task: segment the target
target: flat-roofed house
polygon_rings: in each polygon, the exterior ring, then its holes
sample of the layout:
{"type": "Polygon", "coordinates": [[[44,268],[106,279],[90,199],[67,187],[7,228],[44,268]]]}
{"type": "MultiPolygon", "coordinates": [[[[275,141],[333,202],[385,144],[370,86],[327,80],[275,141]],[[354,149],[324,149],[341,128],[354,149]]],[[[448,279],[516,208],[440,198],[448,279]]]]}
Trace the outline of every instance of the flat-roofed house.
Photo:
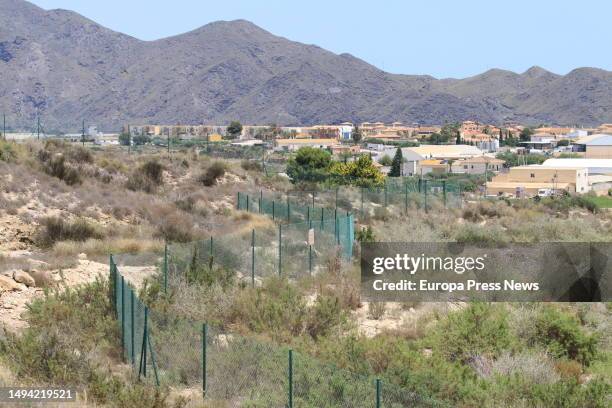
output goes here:
{"type": "Polygon", "coordinates": [[[612,159],[612,134],[595,134],[579,138],[573,142],[573,146],[572,150],[577,153],[581,153],[584,158],[612,159]]]}
{"type": "MultiPolygon", "coordinates": [[[[411,148],[401,148],[403,161],[401,168],[401,176],[414,176],[418,174],[419,170],[419,164],[424,158],[423,156],[411,150],[411,148]]],[[[375,156],[374,160],[378,162],[385,156],[393,158],[396,153],[397,148],[388,148],[388,147],[379,153],[375,156]]]]}
{"type": "Polygon", "coordinates": [[[524,196],[528,197],[537,195],[539,189],[545,189],[558,192],[564,190],[571,194],[582,193],[589,192],[588,169],[581,167],[552,167],[537,165],[528,165],[509,168],[509,172],[496,175],[491,182],[487,183],[487,194],[494,195],[524,196]]]}
{"type": "Polygon", "coordinates": [[[322,139],[275,139],[275,146],[276,144],[275,150],[287,151],[291,151],[296,150],[302,147],[310,147],[327,149],[334,145],[338,143],[336,139],[330,139],[324,138],[322,139]]]}
{"type": "Polygon", "coordinates": [[[448,159],[455,159],[470,158],[483,155],[483,151],[474,146],[459,144],[461,145],[421,145],[417,147],[406,148],[426,158],[450,160],[448,159]]]}
{"type": "Polygon", "coordinates": [[[486,156],[478,156],[476,157],[451,161],[450,168],[452,173],[461,174],[485,174],[485,172],[498,172],[502,170],[506,161],[495,158],[486,156]]]}

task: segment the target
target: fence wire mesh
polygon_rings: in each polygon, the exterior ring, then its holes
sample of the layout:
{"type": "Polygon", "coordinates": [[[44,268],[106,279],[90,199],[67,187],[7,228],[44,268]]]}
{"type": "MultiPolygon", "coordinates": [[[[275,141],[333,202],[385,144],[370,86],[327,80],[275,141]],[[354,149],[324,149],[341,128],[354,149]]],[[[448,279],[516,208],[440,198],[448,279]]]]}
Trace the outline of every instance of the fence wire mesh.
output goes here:
{"type": "Polygon", "coordinates": [[[124,360],[131,365],[140,379],[148,383],[189,389],[212,406],[229,407],[295,407],[324,408],[328,407],[391,408],[407,407],[428,408],[448,406],[435,401],[420,397],[415,393],[392,384],[381,381],[372,376],[359,375],[322,362],[310,356],[292,351],[285,347],[232,333],[221,327],[198,322],[168,313],[163,308],[150,309],[141,301],[115,261],[111,256],[110,269],[112,303],[121,329],[124,360]]]}

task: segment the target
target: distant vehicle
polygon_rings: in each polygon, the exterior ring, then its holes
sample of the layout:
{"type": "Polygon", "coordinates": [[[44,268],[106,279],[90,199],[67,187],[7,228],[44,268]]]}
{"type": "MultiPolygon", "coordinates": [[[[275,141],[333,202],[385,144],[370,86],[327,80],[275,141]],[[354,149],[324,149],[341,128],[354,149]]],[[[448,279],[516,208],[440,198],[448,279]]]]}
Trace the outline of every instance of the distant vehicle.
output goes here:
{"type": "Polygon", "coordinates": [[[554,189],[542,188],[543,189],[538,189],[537,197],[551,197],[555,195],[557,195],[557,191],[553,190],[554,189]]]}

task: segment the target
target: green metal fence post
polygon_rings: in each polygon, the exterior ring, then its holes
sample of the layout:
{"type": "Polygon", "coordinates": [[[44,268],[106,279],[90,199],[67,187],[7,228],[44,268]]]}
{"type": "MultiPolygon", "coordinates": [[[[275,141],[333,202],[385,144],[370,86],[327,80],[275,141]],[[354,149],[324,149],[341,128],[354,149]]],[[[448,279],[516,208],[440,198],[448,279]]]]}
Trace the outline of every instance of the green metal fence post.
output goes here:
{"type": "Polygon", "coordinates": [[[116,291],[117,293],[116,286],[116,276],[114,266],[113,254],[109,254],[109,278],[110,286],[109,291],[110,299],[112,302],[112,307],[116,317],[117,317],[117,306],[116,291]]]}
{"type": "Polygon", "coordinates": [[[385,182],[384,189],[384,207],[386,208],[388,205],[388,198],[387,185],[385,182]]]}
{"type": "Polygon", "coordinates": [[[312,194],[312,206],[314,209],[315,205],[315,201],[316,191],[313,191],[312,194]]]}
{"type": "Polygon", "coordinates": [[[125,308],[124,295],[125,285],[124,278],[125,277],[121,276],[121,336],[122,356],[122,360],[125,359],[125,308]]]}
{"type": "Polygon", "coordinates": [[[240,192],[238,192],[237,195],[237,200],[236,209],[239,210],[241,209],[240,200],[240,192]]]}
{"type": "Polygon", "coordinates": [[[288,406],[289,408],[293,408],[293,350],[289,348],[288,359],[288,406]]]}
{"type": "Polygon", "coordinates": [[[424,180],[423,184],[424,192],[424,200],[425,212],[428,212],[428,205],[427,201],[428,195],[428,191],[427,180],[424,180]]]}
{"type": "Polygon", "coordinates": [[[335,207],[336,211],[338,207],[338,193],[339,189],[340,188],[336,187],[335,196],[335,207]]]}
{"type": "Polygon", "coordinates": [[[444,180],[442,181],[443,193],[443,198],[444,206],[446,209],[447,203],[447,195],[446,180],[444,180]]]}
{"type": "Polygon", "coordinates": [[[252,240],[251,244],[252,256],[251,274],[252,286],[253,288],[255,285],[255,229],[252,229],[252,240]]]}
{"type": "Polygon", "coordinates": [[[360,213],[361,218],[363,218],[364,212],[364,188],[362,187],[360,187],[361,193],[361,202],[360,213]]]}
{"type": "Polygon", "coordinates": [[[321,212],[320,229],[322,230],[324,226],[324,207],[321,207],[321,212]]]}
{"type": "Polygon", "coordinates": [[[211,270],[213,265],[214,259],[214,240],[212,236],[210,238],[210,246],[209,263],[211,270]]]}
{"type": "Polygon", "coordinates": [[[150,335],[147,335],[147,341],[151,358],[152,365],[154,373],[156,384],[159,388],[160,383],[159,382],[159,378],[158,374],[156,361],[154,352],[153,348],[151,344],[151,339],[150,335]]]}
{"type": "Polygon", "coordinates": [[[263,195],[263,191],[260,190],[259,205],[259,213],[262,213],[262,207],[263,195]]]}
{"type": "Polygon", "coordinates": [[[381,381],[380,379],[376,379],[376,408],[381,408],[381,381]]]}
{"type": "Polygon", "coordinates": [[[148,309],[145,305],[144,315],[143,336],[139,369],[138,379],[140,379],[141,374],[146,378],[146,368],[147,362],[146,364],[147,352],[147,342],[148,320],[148,309]]]}
{"type": "Polygon", "coordinates": [[[248,212],[250,211],[249,204],[250,204],[249,201],[250,201],[249,198],[250,197],[247,193],[246,198],[246,211],[248,212]]]}
{"type": "Polygon", "coordinates": [[[275,200],[272,200],[272,219],[275,220],[275,200]]]}
{"type": "Polygon", "coordinates": [[[278,239],[279,237],[278,244],[279,248],[278,257],[278,261],[279,277],[281,276],[282,272],[282,224],[279,224],[279,230],[278,239]]]}
{"type": "Polygon", "coordinates": [[[168,273],[168,246],[166,241],[164,248],[164,293],[167,293],[168,273]]]}
{"type": "Polygon", "coordinates": [[[206,395],[207,387],[207,340],[208,324],[205,322],[202,326],[202,385],[203,397],[207,396],[206,395]]]}
{"type": "Polygon", "coordinates": [[[310,208],[308,205],[307,210],[307,221],[309,224],[310,220],[310,208]]]}
{"type": "Polygon", "coordinates": [[[309,244],[309,275],[312,276],[312,246],[313,245],[309,244]]]}
{"type": "Polygon", "coordinates": [[[131,363],[133,367],[135,363],[135,343],[134,310],[134,291],[130,289],[130,299],[131,313],[130,319],[131,323],[130,328],[131,333],[130,337],[131,353],[131,363]]]}
{"type": "Polygon", "coordinates": [[[404,184],[405,188],[405,210],[407,213],[408,209],[408,184],[407,182],[404,184]]]}

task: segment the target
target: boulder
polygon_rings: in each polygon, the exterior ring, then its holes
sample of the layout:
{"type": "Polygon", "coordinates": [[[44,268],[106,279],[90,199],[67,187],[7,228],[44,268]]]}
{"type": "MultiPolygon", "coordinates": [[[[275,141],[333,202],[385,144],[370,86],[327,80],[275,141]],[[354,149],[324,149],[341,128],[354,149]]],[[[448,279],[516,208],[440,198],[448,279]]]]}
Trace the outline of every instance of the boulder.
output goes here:
{"type": "Polygon", "coordinates": [[[87,260],[87,254],[83,253],[79,253],[81,254],[78,254],[78,259],[81,260],[87,260]]]}
{"type": "Polygon", "coordinates": [[[30,276],[34,279],[36,287],[40,287],[42,288],[51,286],[54,282],[53,276],[52,276],[51,272],[44,270],[40,270],[34,269],[30,271],[30,276]]]}
{"type": "Polygon", "coordinates": [[[34,279],[27,272],[23,271],[15,271],[13,275],[13,278],[16,282],[24,284],[29,287],[33,287],[36,284],[34,279]]]}
{"type": "Polygon", "coordinates": [[[0,291],[16,291],[23,290],[24,286],[20,284],[13,279],[9,277],[3,276],[5,275],[0,275],[0,291]]]}

